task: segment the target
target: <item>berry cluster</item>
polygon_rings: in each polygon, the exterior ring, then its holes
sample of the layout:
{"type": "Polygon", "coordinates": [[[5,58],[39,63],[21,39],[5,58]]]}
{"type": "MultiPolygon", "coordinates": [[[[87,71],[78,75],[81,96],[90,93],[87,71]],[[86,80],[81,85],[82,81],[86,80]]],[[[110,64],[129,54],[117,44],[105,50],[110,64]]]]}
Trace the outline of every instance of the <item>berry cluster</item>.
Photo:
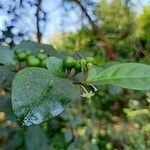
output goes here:
{"type": "Polygon", "coordinates": [[[80,60],[75,60],[73,57],[70,56],[66,57],[63,61],[63,68],[66,69],[70,70],[74,68],[77,72],[80,72],[82,68],[86,68],[90,69],[94,64],[95,66],[95,59],[93,57],[89,57],[78,59],[80,60]]]}
{"type": "Polygon", "coordinates": [[[15,54],[17,59],[21,62],[26,62],[26,65],[30,67],[41,67],[45,68],[46,66],[46,58],[48,57],[44,50],[40,50],[39,54],[36,56],[30,53],[32,52],[28,51],[21,51],[17,49],[16,51],[15,49],[15,54]]]}

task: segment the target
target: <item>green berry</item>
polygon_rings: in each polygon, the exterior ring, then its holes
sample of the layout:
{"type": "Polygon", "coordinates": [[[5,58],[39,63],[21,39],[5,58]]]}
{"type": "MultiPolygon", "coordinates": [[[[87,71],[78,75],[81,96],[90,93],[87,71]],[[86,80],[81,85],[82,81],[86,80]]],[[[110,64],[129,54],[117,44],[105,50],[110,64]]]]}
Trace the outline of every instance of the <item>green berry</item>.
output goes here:
{"type": "Polygon", "coordinates": [[[37,57],[38,59],[43,60],[47,58],[47,55],[43,53],[39,53],[37,57]]]}
{"type": "Polygon", "coordinates": [[[23,61],[26,60],[27,56],[27,53],[25,52],[21,52],[17,54],[17,58],[19,61],[23,61]]]}
{"type": "Polygon", "coordinates": [[[87,66],[88,70],[89,69],[93,67],[93,64],[92,63],[88,63],[87,66]]]}
{"type": "Polygon", "coordinates": [[[40,62],[40,66],[43,68],[47,68],[46,64],[46,60],[47,59],[43,60],[40,62]]]}
{"type": "Polygon", "coordinates": [[[27,58],[27,60],[35,58],[35,56],[31,55],[30,54],[27,58]]]}
{"type": "Polygon", "coordinates": [[[27,60],[27,62],[28,66],[33,67],[38,67],[40,64],[40,60],[38,58],[34,57],[33,57],[27,60]]]}
{"type": "Polygon", "coordinates": [[[63,61],[63,68],[71,69],[75,67],[76,62],[74,58],[70,56],[66,57],[63,61]]]}
{"type": "Polygon", "coordinates": [[[95,59],[92,57],[87,57],[86,59],[87,63],[91,63],[94,64],[95,63],[95,59]]]}
{"type": "Polygon", "coordinates": [[[80,61],[76,61],[75,68],[76,71],[79,72],[81,71],[81,66],[80,61]]]}
{"type": "Polygon", "coordinates": [[[15,55],[17,55],[22,52],[20,49],[15,49],[14,51],[15,55]]]}
{"type": "Polygon", "coordinates": [[[82,66],[86,65],[87,61],[84,59],[80,59],[80,62],[81,66],[82,66]]]}

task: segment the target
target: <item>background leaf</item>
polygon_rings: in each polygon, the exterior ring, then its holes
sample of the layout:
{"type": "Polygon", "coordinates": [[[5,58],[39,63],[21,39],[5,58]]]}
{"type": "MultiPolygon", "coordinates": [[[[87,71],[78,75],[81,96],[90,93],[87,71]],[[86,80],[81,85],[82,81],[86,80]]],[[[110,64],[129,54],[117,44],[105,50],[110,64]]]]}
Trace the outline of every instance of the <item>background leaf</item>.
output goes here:
{"type": "Polygon", "coordinates": [[[52,118],[58,115],[63,112],[65,108],[69,103],[77,98],[77,94],[76,89],[72,82],[66,79],[62,79],[54,77],[47,69],[39,68],[28,68],[21,70],[16,76],[13,82],[12,95],[12,103],[13,109],[21,124],[28,126],[34,124],[38,124],[42,122],[52,118]]]}
{"type": "Polygon", "coordinates": [[[55,75],[62,77],[63,76],[62,65],[62,60],[58,58],[54,57],[49,57],[49,59],[48,57],[46,61],[47,63],[47,67],[50,72],[55,75]]]}
{"type": "Polygon", "coordinates": [[[121,87],[130,89],[141,90],[149,90],[150,88],[150,66],[145,64],[133,63],[123,63],[125,64],[121,64],[115,65],[105,70],[101,73],[96,76],[93,80],[93,82],[100,81],[105,84],[110,84],[112,85],[121,87]]]}
{"type": "Polygon", "coordinates": [[[8,69],[8,68],[4,66],[0,66],[0,88],[12,89],[11,88],[13,79],[15,75],[16,74],[8,69]]]}
{"type": "Polygon", "coordinates": [[[26,133],[26,141],[25,139],[26,143],[26,149],[35,150],[45,150],[49,149],[48,140],[48,138],[40,126],[30,126],[32,127],[28,127],[26,133]]]}
{"type": "Polygon", "coordinates": [[[45,50],[45,52],[49,55],[56,55],[57,53],[57,52],[51,45],[41,44],[31,41],[24,41],[22,42],[18,45],[13,48],[13,50],[19,49],[21,51],[30,51],[34,54],[38,54],[41,49],[45,50]]]}
{"type": "Polygon", "coordinates": [[[87,82],[91,81],[91,80],[97,76],[97,70],[93,67],[89,69],[87,78],[87,82]]]}
{"type": "Polygon", "coordinates": [[[13,121],[16,121],[16,117],[12,109],[12,106],[11,99],[10,95],[6,95],[8,96],[0,96],[0,113],[1,111],[5,113],[6,117],[6,119],[13,121]]]}
{"type": "Polygon", "coordinates": [[[11,68],[11,69],[15,69],[15,67],[16,67],[18,63],[17,59],[16,59],[14,54],[13,51],[12,51],[7,47],[0,46],[0,64],[2,64],[11,68]]]}

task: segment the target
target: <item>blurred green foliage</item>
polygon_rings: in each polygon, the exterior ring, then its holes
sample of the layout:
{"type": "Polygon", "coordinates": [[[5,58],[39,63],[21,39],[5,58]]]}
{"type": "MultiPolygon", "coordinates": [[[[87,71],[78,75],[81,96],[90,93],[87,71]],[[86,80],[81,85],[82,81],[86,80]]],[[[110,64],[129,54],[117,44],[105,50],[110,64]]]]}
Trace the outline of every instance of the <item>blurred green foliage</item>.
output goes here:
{"type": "MultiPolygon", "coordinates": [[[[48,149],[57,150],[148,150],[150,147],[150,127],[149,123],[150,117],[150,96],[149,92],[128,91],[117,87],[109,86],[101,86],[94,97],[93,101],[90,102],[84,99],[75,102],[63,113],[59,117],[44,123],[38,126],[23,128],[16,124],[10,115],[12,111],[8,113],[4,106],[4,101],[8,104],[3,97],[0,97],[0,122],[0,150],[50,150],[48,149]]],[[[88,51],[97,58],[101,67],[106,68],[118,62],[116,61],[126,62],[137,61],[150,64],[150,6],[146,6],[141,14],[136,15],[131,5],[125,1],[117,0],[113,0],[110,2],[103,0],[101,0],[97,5],[95,9],[95,13],[98,20],[97,24],[102,29],[102,33],[108,41],[111,46],[116,50],[119,55],[118,60],[111,62],[105,62],[104,51],[99,42],[95,37],[90,27],[84,26],[76,32],[68,33],[64,33],[52,41],[52,44],[59,50],[65,50],[71,53],[77,51],[86,56],[88,51]]],[[[5,90],[9,98],[9,92],[6,88],[5,90]]],[[[0,95],[6,94],[2,89],[0,95]]]]}
{"type": "Polygon", "coordinates": [[[149,35],[150,31],[150,6],[146,6],[148,7],[145,7],[143,13],[139,16],[137,18],[137,33],[136,31],[137,36],[141,41],[144,47],[149,51],[150,45],[150,33],[149,35]]]}

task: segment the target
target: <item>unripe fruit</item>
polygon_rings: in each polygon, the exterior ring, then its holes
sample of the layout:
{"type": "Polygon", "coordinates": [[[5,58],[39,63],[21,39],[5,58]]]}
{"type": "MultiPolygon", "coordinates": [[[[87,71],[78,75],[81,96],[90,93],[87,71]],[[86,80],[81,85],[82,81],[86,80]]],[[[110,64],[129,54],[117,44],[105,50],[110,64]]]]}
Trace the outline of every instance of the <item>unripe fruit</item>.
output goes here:
{"type": "Polygon", "coordinates": [[[75,68],[76,71],[79,72],[81,71],[81,66],[80,61],[76,61],[75,68]]]}
{"type": "Polygon", "coordinates": [[[63,60],[63,67],[69,69],[71,69],[75,67],[76,63],[75,59],[73,57],[69,56],[67,57],[63,60]]]}
{"type": "Polygon", "coordinates": [[[27,57],[27,61],[30,59],[34,59],[36,57],[32,55],[30,55],[27,57]]]}
{"type": "Polygon", "coordinates": [[[40,66],[43,68],[47,68],[46,64],[46,60],[47,59],[43,60],[40,62],[40,66]]]}
{"type": "Polygon", "coordinates": [[[88,70],[89,69],[93,67],[93,64],[92,63],[88,63],[87,66],[88,70]]]}
{"type": "Polygon", "coordinates": [[[47,58],[47,55],[43,53],[39,53],[37,57],[38,59],[43,60],[47,58]]]}
{"type": "Polygon", "coordinates": [[[87,65],[85,64],[87,63],[85,59],[80,59],[80,62],[81,66],[87,65]]]}
{"type": "Polygon", "coordinates": [[[87,57],[86,59],[87,63],[91,63],[94,64],[95,63],[95,59],[92,57],[87,57]]]}
{"type": "Polygon", "coordinates": [[[40,60],[38,58],[34,57],[33,57],[27,60],[27,62],[28,66],[32,67],[36,67],[40,65],[40,60]]]}
{"type": "Polygon", "coordinates": [[[15,49],[14,53],[16,54],[14,55],[17,55],[22,52],[20,49],[15,49]]]}
{"type": "Polygon", "coordinates": [[[23,61],[26,60],[27,56],[27,53],[25,52],[21,52],[17,54],[17,58],[19,61],[23,61]]]}

